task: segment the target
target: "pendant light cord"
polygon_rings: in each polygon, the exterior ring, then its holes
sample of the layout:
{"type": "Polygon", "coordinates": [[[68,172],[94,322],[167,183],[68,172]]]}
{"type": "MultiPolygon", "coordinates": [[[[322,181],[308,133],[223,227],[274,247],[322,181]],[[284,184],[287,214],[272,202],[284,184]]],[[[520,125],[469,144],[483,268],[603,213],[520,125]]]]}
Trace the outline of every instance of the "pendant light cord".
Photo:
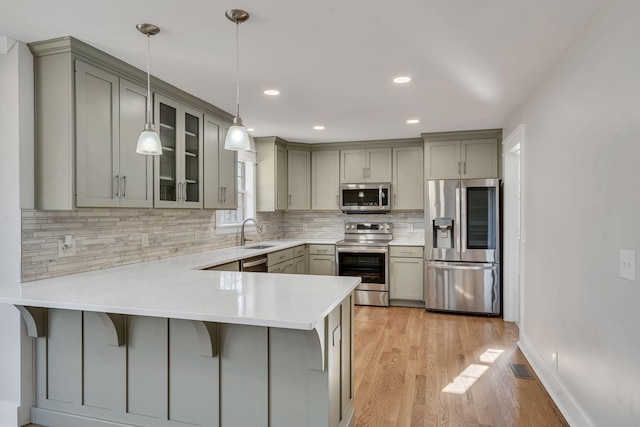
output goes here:
{"type": "Polygon", "coordinates": [[[236,117],[240,118],[239,109],[240,90],[239,83],[239,21],[236,20],[236,87],[237,91],[236,95],[236,117]]]}
{"type": "Polygon", "coordinates": [[[151,108],[151,101],[150,78],[150,34],[147,34],[148,43],[147,50],[147,90],[148,88],[147,95],[147,123],[151,125],[151,119],[152,115],[151,108]]]}

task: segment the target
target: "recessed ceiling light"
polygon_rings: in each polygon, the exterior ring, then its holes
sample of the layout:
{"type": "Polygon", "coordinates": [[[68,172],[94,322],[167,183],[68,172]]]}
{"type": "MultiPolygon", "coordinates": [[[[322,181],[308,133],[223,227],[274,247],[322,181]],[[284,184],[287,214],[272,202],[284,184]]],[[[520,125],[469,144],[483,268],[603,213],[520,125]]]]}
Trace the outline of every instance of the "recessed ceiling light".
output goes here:
{"type": "Polygon", "coordinates": [[[406,120],[406,123],[409,124],[416,124],[420,122],[420,120],[418,119],[410,119],[406,120]]]}
{"type": "Polygon", "coordinates": [[[316,130],[324,130],[325,128],[326,127],[321,125],[320,125],[313,126],[313,129],[316,130]]]}
{"type": "Polygon", "coordinates": [[[393,79],[393,82],[398,84],[407,83],[411,81],[411,78],[407,76],[401,76],[393,79]]]}
{"type": "Polygon", "coordinates": [[[264,94],[267,95],[272,96],[276,96],[280,94],[281,93],[277,90],[273,89],[268,89],[264,91],[264,94]]]}
{"type": "Polygon", "coordinates": [[[256,129],[251,128],[247,128],[247,131],[252,132],[256,129]]]}

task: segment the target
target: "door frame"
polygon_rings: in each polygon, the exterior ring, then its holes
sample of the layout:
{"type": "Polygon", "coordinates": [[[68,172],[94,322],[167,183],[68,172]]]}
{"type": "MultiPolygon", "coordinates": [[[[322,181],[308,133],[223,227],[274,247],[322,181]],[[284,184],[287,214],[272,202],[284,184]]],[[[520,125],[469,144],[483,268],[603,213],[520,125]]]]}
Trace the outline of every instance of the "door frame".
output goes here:
{"type": "Polygon", "coordinates": [[[503,233],[504,237],[503,280],[503,320],[521,324],[523,316],[524,275],[522,273],[524,254],[524,232],[523,191],[524,187],[523,156],[526,130],[524,125],[519,125],[502,143],[504,198],[503,210],[504,220],[503,233]]]}

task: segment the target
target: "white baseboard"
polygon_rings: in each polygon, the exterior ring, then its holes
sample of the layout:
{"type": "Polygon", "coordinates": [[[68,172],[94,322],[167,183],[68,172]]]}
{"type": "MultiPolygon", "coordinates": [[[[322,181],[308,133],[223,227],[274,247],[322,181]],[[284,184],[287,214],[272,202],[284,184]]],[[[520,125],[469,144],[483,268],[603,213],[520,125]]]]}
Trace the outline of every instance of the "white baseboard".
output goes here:
{"type": "Polygon", "coordinates": [[[521,330],[518,345],[524,355],[543,385],[570,426],[581,427],[597,427],[595,425],[562,382],[555,372],[546,364],[541,356],[536,350],[524,332],[521,330]]]}

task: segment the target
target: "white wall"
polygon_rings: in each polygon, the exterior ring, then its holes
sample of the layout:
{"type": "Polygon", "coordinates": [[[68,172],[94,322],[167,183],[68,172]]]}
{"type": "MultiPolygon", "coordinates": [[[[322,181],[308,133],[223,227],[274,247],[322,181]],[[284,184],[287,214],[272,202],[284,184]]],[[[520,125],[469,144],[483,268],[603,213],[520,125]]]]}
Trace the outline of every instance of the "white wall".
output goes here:
{"type": "Polygon", "coordinates": [[[640,250],[640,24],[640,2],[636,0],[612,0],[607,2],[579,38],[506,127],[505,135],[521,123],[527,126],[526,152],[523,156],[524,190],[523,211],[527,212],[523,224],[526,255],[524,270],[525,293],[521,347],[574,426],[639,426],[640,419],[640,279],[634,283],[618,277],[619,249],[640,250]],[[556,350],[559,355],[559,370],[553,369],[552,354],[556,350]]]}
{"type": "MultiPolygon", "coordinates": [[[[0,180],[3,184],[2,199],[0,206],[0,287],[19,286],[21,259],[21,197],[20,186],[24,185],[23,202],[25,207],[32,206],[33,170],[33,161],[28,154],[33,152],[33,68],[32,56],[24,44],[18,43],[7,53],[0,56],[0,180]],[[21,145],[24,156],[21,164],[21,145]]],[[[31,339],[26,337],[23,324],[18,311],[14,307],[0,304],[0,426],[16,427],[29,421],[29,410],[32,395],[31,386],[31,339]]]]}

